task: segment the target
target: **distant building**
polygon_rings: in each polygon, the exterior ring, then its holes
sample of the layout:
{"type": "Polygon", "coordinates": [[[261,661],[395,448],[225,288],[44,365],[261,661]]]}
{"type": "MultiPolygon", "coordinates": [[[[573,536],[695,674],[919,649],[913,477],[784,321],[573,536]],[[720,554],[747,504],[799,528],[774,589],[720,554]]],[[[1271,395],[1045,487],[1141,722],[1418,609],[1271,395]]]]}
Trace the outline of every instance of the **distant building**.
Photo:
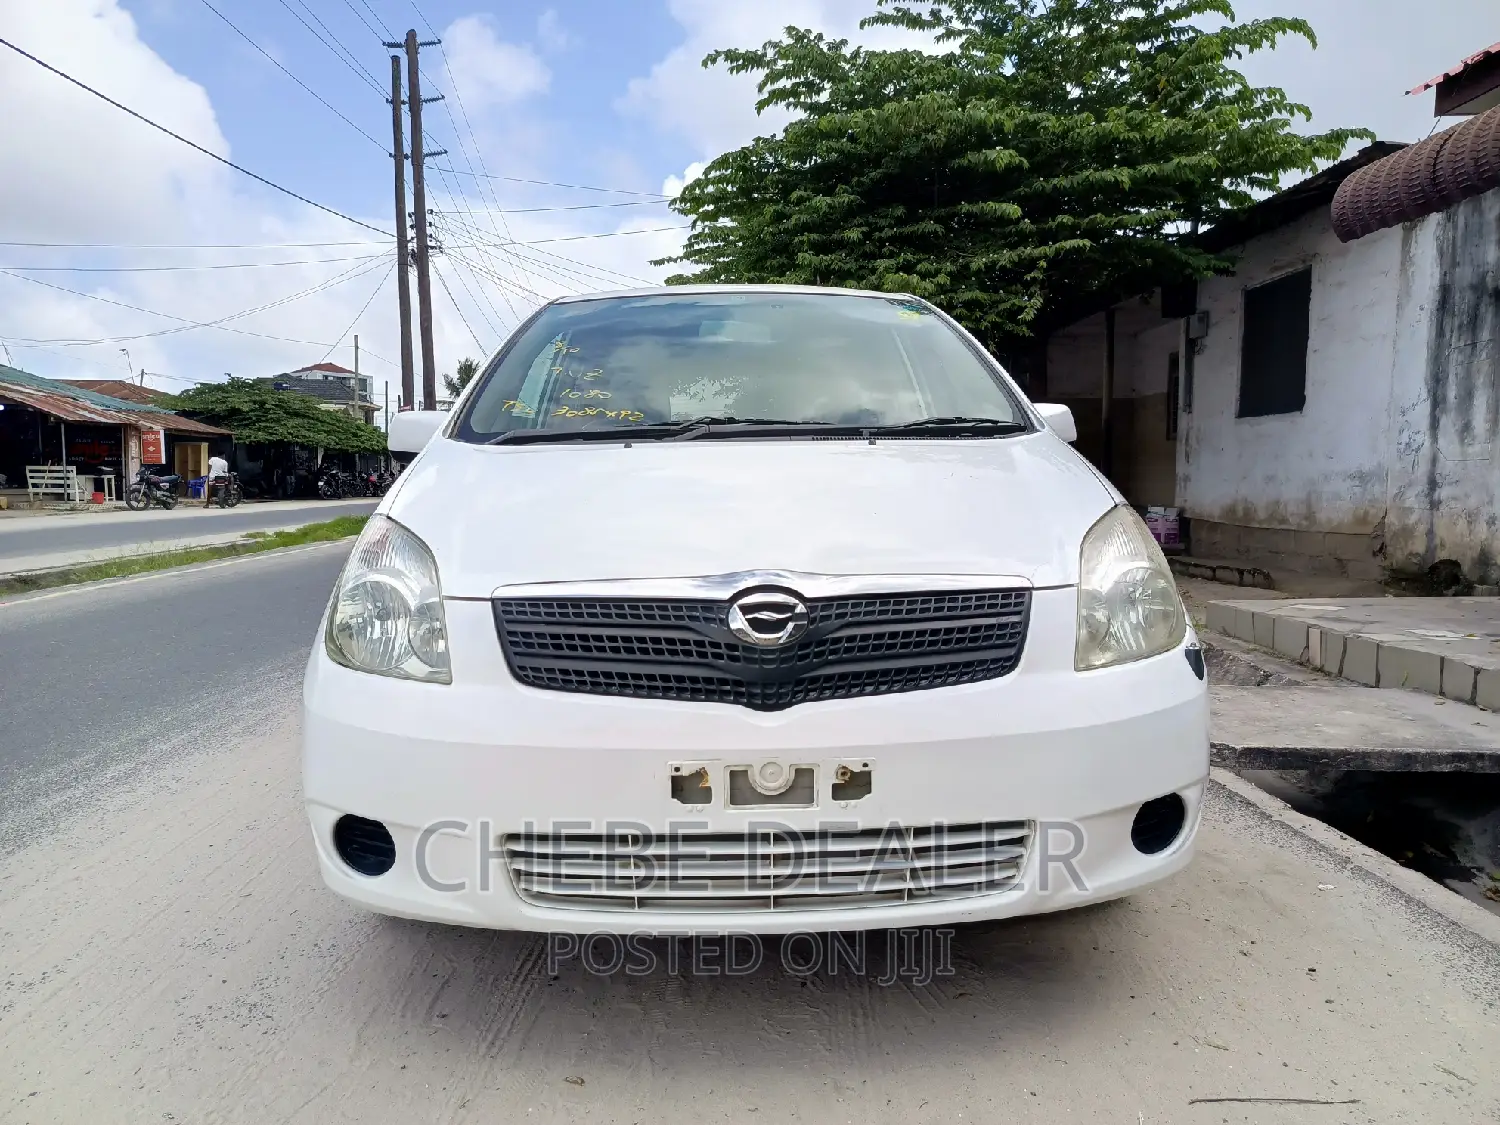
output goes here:
{"type": "Polygon", "coordinates": [[[342,411],[359,420],[372,424],[378,409],[373,400],[373,379],[333,363],[320,363],[276,376],[262,378],[257,381],[318,399],[325,409],[342,411]]]}
{"type": "Polygon", "coordinates": [[[97,379],[60,379],[55,381],[74,387],[124,401],[138,403],[144,405],[158,405],[165,399],[170,397],[170,393],[123,380],[97,379]]]}

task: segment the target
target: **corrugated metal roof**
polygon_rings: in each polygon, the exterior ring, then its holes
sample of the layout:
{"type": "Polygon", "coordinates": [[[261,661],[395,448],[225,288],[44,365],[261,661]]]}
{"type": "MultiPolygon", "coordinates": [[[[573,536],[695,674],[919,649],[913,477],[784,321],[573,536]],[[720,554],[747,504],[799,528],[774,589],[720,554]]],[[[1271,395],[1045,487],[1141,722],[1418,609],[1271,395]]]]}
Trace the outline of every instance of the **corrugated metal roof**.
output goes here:
{"type": "Polygon", "coordinates": [[[0,397],[40,410],[66,421],[110,425],[130,425],[204,436],[228,436],[229,431],[155,408],[114,398],[0,365],[0,397]]]}
{"type": "Polygon", "coordinates": [[[1433,77],[1426,82],[1408,91],[1408,95],[1416,95],[1434,87],[1444,81],[1458,76],[1471,66],[1495,54],[1500,54],[1500,41],[1467,58],[1453,68],[1433,77]]]}
{"type": "Polygon", "coordinates": [[[166,396],[167,393],[121,380],[92,380],[60,379],[55,381],[80,389],[92,391],[102,395],[142,405],[153,406],[166,396]]]}

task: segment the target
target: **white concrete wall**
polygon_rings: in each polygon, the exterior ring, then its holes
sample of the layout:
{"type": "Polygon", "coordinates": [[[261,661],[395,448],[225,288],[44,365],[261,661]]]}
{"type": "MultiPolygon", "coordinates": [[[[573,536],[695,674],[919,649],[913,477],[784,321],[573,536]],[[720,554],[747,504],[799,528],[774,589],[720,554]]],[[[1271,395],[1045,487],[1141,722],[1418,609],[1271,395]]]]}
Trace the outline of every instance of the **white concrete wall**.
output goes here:
{"type": "Polygon", "coordinates": [[[1058,399],[1099,397],[1101,393],[1104,356],[1104,317],[1102,313],[1077,322],[1049,337],[1047,348],[1047,391],[1049,396],[1058,399]]]}
{"type": "Polygon", "coordinates": [[[1402,239],[1401,230],[1387,230],[1346,245],[1335,238],[1325,208],[1239,248],[1235,275],[1200,282],[1198,307],[1210,314],[1210,329],[1196,358],[1194,411],[1180,420],[1177,467],[1177,497],[1191,518],[1256,527],[1366,534],[1378,525],[1386,508],[1388,440],[1402,239]],[[1243,290],[1310,265],[1313,270],[1305,408],[1298,414],[1237,419],[1243,290]]]}
{"type": "Polygon", "coordinates": [[[1401,233],[1402,262],[1389,427],[1389,508],[1386,535],[1390,563],[1414,570],[1442,558],[1459,560],[1470,577],[1493,585],[1500,577],[1500,386],[1500,193],[1500,188],[1409,226],[1401,233]]]}

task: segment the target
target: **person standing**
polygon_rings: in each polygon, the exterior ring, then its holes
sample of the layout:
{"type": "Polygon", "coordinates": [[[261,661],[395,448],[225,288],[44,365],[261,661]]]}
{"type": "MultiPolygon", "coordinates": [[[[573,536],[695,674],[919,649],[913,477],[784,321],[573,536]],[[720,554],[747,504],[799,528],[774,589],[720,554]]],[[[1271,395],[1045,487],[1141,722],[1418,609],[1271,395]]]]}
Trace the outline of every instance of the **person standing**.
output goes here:
{"type": "Polygon", "coordinates": [[[224,487],[227,482],[228,468],[227,461],[218,455],[209,458],[204,491],[206,508],[212,505],[215,486],[224,487]]]}

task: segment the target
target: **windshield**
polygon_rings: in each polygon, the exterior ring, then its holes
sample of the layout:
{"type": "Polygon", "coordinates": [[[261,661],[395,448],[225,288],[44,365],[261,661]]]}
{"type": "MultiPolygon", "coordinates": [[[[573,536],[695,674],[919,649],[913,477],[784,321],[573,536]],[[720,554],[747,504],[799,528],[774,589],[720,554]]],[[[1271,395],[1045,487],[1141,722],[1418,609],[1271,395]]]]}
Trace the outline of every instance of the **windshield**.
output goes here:
{"type": "Polygon", "coordinates": [[[1026,425],[1025,415],[983,359],[929,306],[909,299],[834,294],[745,292],[605,298],[554,305],[545,309],[485,373],[456,429],[459,440],[486,441],[516,430],[590,430],[680,422],[703,418],[876,427],[901,425],[934,418],[974,418],[1026,425]]]}

